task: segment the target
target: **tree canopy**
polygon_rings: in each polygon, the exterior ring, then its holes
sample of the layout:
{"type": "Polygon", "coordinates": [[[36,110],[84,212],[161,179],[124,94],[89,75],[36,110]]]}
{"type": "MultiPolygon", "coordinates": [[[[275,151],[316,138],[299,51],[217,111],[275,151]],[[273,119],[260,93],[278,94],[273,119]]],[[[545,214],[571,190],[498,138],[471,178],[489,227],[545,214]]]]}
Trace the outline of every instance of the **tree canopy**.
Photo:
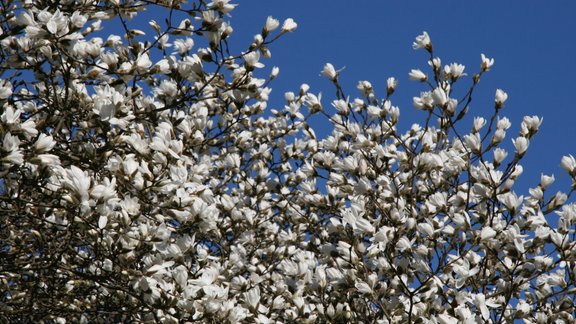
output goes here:
{"type": "MultiPolygon", "coordinates": [[[[27,1],[1,0],[0,13],[0,320],[10,322],[237,322],[476,323],[484,322],[571,323],[576,315],[576,205],[569,200],[576,182],[563,193],[546,191],[556,178],[543,174],[539,183],[519,194],[514,182],[522,175],[521,161],[543,120],[536,116],[524,116],[510,151],[504,144],[511,121],[504,116],[508,94],[496,88],[491,115],[485,117],[468,117],[473,94],[483,76],[494,67],[495,60],[482,54],[475,69],[456,63],[443,65],[427,32],[416,37],[412,45],[428,60],[429,70],[412,69],[408,75],[423,88],[413,99],[414,107],[422,111],[422,120],[406,131],[397,128],[401,110],[393,102],[397,79],[385,79],[386,93],[377,94],[369,81],[363,81],[350,93],[339,84],[343,73],[327,62],[320,73],[335,87],[335,95],[327,99],[304,83],[297,91],[284,93],[284,107],[268,106],[272,85],[280,70],[274,66],[270,74],[263,72],[265,59],[270,57],[274,42],[297,29],[297,22],[269,17],[251,43],[239,51],[228,45],[233,32],[229,13],[237,6],[228,0],[155,0],[63,0],[27,1]],[[331,131],[323,139],[316,136],[311,116],[320,117],[331,131]],[[145,10],[155,12],[156,21],[138,20],[145,10]]],[[[573,180],[576,176],[576,160],[570,155],[558,159],[573,180]]]]}

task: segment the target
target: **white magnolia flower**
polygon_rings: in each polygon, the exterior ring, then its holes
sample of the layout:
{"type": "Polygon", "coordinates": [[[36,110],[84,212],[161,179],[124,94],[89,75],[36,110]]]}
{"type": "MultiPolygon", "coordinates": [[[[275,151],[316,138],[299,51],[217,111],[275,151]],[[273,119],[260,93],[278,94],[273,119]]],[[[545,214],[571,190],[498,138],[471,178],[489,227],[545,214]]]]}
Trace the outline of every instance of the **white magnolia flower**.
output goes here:
{"type": "Polygon", "coordinates": [[[485,118],[481,117],[475,117],[473,123],[473,132],[479,132],[481,128],[485,126],[487,121],[486,120],[485,118]]]}
{"type": "Polygon", "coordinates": [[[439,106],[443,106],[447,103],[449,98],[445,90],[439,87],[432,91],[432,98],[435,104],[439,106]]]}
{"type": "Polygon", "coordinates": [[[9,98],[12,94],[12,84],[6,80],[2,80],[1,82],[0,80],[0,99],[5,99],[9,98]]]}
{"type": "Polygon", "coordinates": [[[21,122],[20,121],[20,117],[22,112],[20,109],[14,109],[14,107],[10,105],[6,105],[4,109],[5,109],[2,115],[1,114],[0,120],[8,125],[16,125],[21,122]]]}
{"type": "Polygon", "coordinates": [[[543,121],[543,119],[537,116],[525,116],[521,124],[521,135],[526,136],[532,136],[537,133],[539,128],[541,125],[543,121]]]}
{"type": "Polygon", "coordinates": [[[481,231],[480,237],[482,241],[487,241],[493,238],[497,235],[497,233],[493,228],[489,227],[483,227],[481,231]]]}
{"type": "Polygon", "coordinates": [[[444,68],[444,72],[447,76],[447,77],[453,79],[451,80],[456,80],[460,78],[461,77],[466,75],[464,72],[465,66],[461,64],[455,63],[451,63],[453,64],[447,65],[444,68]]]}
{"type": "Polygon", "coordinates": [[[305,97],[305,102],[306,106],[308,106],[312,114],[322,110],[322,105],[321,103],[322,95],[320,92],[317,96],[311,93],[307,93],[305,97]]]}
{"type": "Polygon", "coordinates": [[[8,156],[4,156],[2,160],[12,163],[17,164],[21,164],[24,162],[23,155],[19,148],[21,142],[17,136],[13,136],[11,133],[7,133],[4,137],[2,147],[3,151],[8,152],[8,156]]]}
{"type": "Polygon", "coordinates": [[[279,67],[275,66],[272,69],[271,74],[270,72],[270,77],[269,77],[271,80],[276,78],[278,76],[279,72],[280,72],[279,67]]]}
{"type": "Polygon", "coordinates": [[[70,21],[74,27],[79,28],[79,29],[83,27],[87,21],[87,17],[84,15],[79,11],[75,11],[70,18],[70,21]]]}
{"type": "Polygon", "coordinates": [[[414,49],[418,49],[423,48],[430,51],[432,48],[432,44],[429,36],[427,32],[424,31],[421,35],[417,36],[414,43],[413,42],[413,47],[414,49]]]}
{"type": "Polygon", "coordinates": [[[282,26],[282,32],[290,32],[294,31],[297,27],[297,23],[291,18],[289,18],[285,20],[282,26]]]}
{"type": "Polygon", "coordinates": [[[423,82],[427,81],[427,76],[421,70],[417,69],[412,69],[409,74],[410,81],[411,80],[417,80],[423,82]]]}
{"type": "Polygon", "coordinates": [[[34,157],[31,160],[32,163],[36,163],[47,166],[52,167],[59,167],[61,164],[60,158],[58,156],[51,154],[39,154],[34,157]]]}
{"type": "Polygon", "coordinates": [[[452,259],[456,259],[455,264],[453,270],[456,275],[455,280],[455,287],[459,288],[465,285],[466,281],[470,278],[473,278],[481,269],[477,266],[472,267],[469,260],[465,258],[458,260],[456,256],[450,255],[449,257],[452,259]]]}
{"type": "Polygon", "coordinates": [[[89,190],[91,183],[91,177],[87,174],[88,173],[73,165],[66,171],[65,177],[63,179],[64,184],[77,195],[80,199],[83,205],[87,204],[89,197],[89,190]]]}
{"type": "Polygon", "coordinates": [[[483,294],[474,294],[472,298],[472,300],[475,306],[480,310],[482,317],[484,320],[488,320],[490,317],[490,313],[486,303],[485,295],[483,294]]]}
{"type": "Polygon", "coordinates": [[[554,210],[558,208],[560,206],[565,203],[568,197],[565,193],[559,192],[558,191],[550,201],[548,205],[548,210],[554,210]]]}
{"type": "Polygon", "coordinates": [[[279,27],[279,20],[276,19],[271,16],[268,16],[264,29],[267,33],[269,33],[275,30],[279,27]]]}
{"type": "Polygon", "coordinates": [[[497,128],[500,129],[506,130],[510,128],[511,127],[511,123],[507,117],[501,117],[503,118],[499,118],[497,124],[497,128]]]}
{"type": "Polygon", "coordinates": [[[434,106],[434,100],[431,92],[422,92],[419,97],[413,97],[413,104],[417,109],[424,110],[431,110],[434,106]]]}
{"type": "Polygon", "coordinates": [[[434,231],[433,226],[428,223],[419,223],[417,227],[419,231],[423,234],[427,235],[427,236],[431,237],[434,235],[434,231]]]}
{"type": "Polygon", "coordinates": [[[434,71],[440,71],[442,67],[441,58],[437,57],[435,57],[428,61],[428,65],[433,68],[434,71]]]}
{"type": "Polygon", "coordinates": [[[332,106],[340,113],[344,115],[348,115],[349,113],[349,104],[347,101],[340,99],[332,102],[332,106]]]}
{"type": "Polygon", "coordinates": [[[192,38],[188,37],[187,36],[184,40],[180,39],[175,40],[173,44],[177,52],[181,55],[191,50],[194,46],[194,42],[192,38]]]}
{"type": "Polygon", "coordinates": [[[524,154],[527,150],[530,143],[530,142],[527,138],[523,137],[519,137],[517,138],[512,140],[513,142],[513,144],[516,150],[516,154],[520,156],[524,155],[524,154]]]}
{"type": "Polygon", "coordinates": [[[576,173],[576,159],[571,155],[566,156],[562,157],[561,162],[561,167],[563,168],[571,174],[569,175],[575,175],[576,173]]]}
{"type": "Polygon", "coordinates": [[[497,129],[494,133],[491,139],[491,144],[496,145],[502,142],[506,135],[506,132],[502,129],[497,129]]]}
{"type": "Polygon", "coordinates": [[[498,196],[498,200],[504,204],[509,211],[513,214],[515,214],[519,209],[519,208],[523,201],[523,196],[518,197],[515,192],[509,192],[498,196]]]}
{"type": "Polygon", "coordinates": [[[174,98],[175,98],[176,95],[178,91],[176,82],[172,80],[163,80],[160,85],[156,88],[155,87],[154,91],[157,96],[163,96],[169,98],[170,100],[174,98]]]}
{"type": "Polygon", "coordinates": [[[108,179],[110,178],[105,178],[103,182],[93,186],[92,190],[90,192],[90,196],[96,200],[108,201],[116,196],[116,178],[108,179]]]}
{"type": "Polygon", "coordinates": [[[229,12],[233,10],[238,4],[234,4],[228,3],[231,1],[229,0],[215,0],[213,1],[207,5],[210,9],[215,10],[216,10],[225,14],[229,14],[229,12]]]}
{"type": "Polygon", "coordinates": [[[410,249],[412,247],[412,243],[407,237],[403,236],[397,241],[396,248],[399,252],[403,252],[410,249]]]}
{"type": "Polygon", "coordinates": [[[66,34],[68,31],[67,19],[58,8],[54,13],[50,13],[45,10],[39,13],[37,17],[39,21],[45,24],[46,28],[51,34],[59,36],[66,34]]]}
{"type": "Polygon", "coordinates": [[[248,68],[261,68],[265,65],[259,62],[260,58],[260,52],[256,51],[252,51],[244,55],[244,57],[245,63],[248,68]]]}
{"type": "Polygon", "coordinates": [[[504,149],[500,148],[496,148],[493,153],[494,155],[494,162],[500,164],[506,158],[508,154],[504,149]]]}
{"type": "Polygon", "coordinates": [[[489,71],[491,67],[492,67],[494,63],[494,59],[492,58],[488,58],[483,54],[481,54],[481,58],[482,62],[481,65],[481,69],[484,71],[489,71]]]}
{"type": "Polygon", "coordinates": [[[482,146],[482,144],[480,136],[477,132],[473,134],[469,134],[464,136],[465,141],[468,146],[471,150],[472,152],[477,154],[481,152],[482,146]]]}
{"type": "Polygon", "coordinates": [[[554,183],[555,179],[554,175],[550,176],[549,176],[542,174],[541,173],[540,187],[545,190],[545,189],[553,183],[554,183]]]}
{"type": "Polygon", "coordinates": [[[387,80],[387,95],[391,95],[396,89],[398,85],[398,81],[397,79],[393,77],[389,77],[387,80]]]}
{"type": "Polygon", "coordinates": [[[257,286],[252,289],[245,293],[244,292],[244,297],[246,301],[246,302],[251,309],[257,309],[257,307],[260,302],[261,295],[259,286],[257,286]]]}
{"type": "Polygon", "coordinates": [[[371,97],[373,95],[374,91],[372,85],[369,81],[363,80],[364,81],[359,81],[357,85],[357,89],[361,92],[363,96],[367,97],[371,97]]]}
{"type": "Polygon", "coordinates": [[[134,64],[134,66],[135,70],[139,73],[143,73],[148,72],[148,70],[152,64],[148,54],[142,54],[140,55],[139,55],[134,64]]]}
{"type": "Polygon", "coordinates": [[[508,98],[508,97],[507,93],[500,89],[498,89],[496,90],[495,99],[496,106],[497,108],[501,108],[505,105],[504,104],[508,98]]]}
{"type": "Polygon", "coordinates": [[[40,134],[37,140],[34,145],[36,151],[40,153],[44,153],[50,151],[56,144],[56,143],[51,135],[47,135],[43,133],[41,134],[40,134]]]}
{"type": "Polygon", "coordinates": [[[329,63],[326,63],[321,73],[322,75],[326,76],[329,80],[334,81],[336,81],[338,77],[338,73],[335,69],[333,65],[329,63]]]}

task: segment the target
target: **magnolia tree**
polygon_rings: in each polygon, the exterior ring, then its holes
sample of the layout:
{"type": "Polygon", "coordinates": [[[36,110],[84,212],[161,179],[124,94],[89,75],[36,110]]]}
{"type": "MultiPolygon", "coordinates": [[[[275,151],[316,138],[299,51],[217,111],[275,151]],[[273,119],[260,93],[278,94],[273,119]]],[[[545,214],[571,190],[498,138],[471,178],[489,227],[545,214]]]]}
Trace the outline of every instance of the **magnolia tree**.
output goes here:
{"type": "MultiPolygon", "coordinates": [[[[410,78],[422,83],[423,92],[414,98],[414,106],[423,112],[423,122],[403,132],[397,128],[400,111],[390,100],[398,81],[388,78],[386,96],[378,97],[368,81],[358,82],[359,97],[352,99],[339,84],[339,72],[327,63],[322,72],[338,91],[328,105],[304,83],[297,92],[286,92],[284,108],[267,108],[270,82],[280,70],[263,77],[261,59],[270,57],[270,44],[298,26],[291,18],[282,23],[270,16],[245,50],[234,54],[227,41],[233,31],[228,18],[235,5],[226,0],[202,1],[65,0],[22,1],[2,0],[0,29],[0,317],[3,322],[31,321],[66,322],[245,322],[470,323],[487,322],[566,323],[574,321],[576,282],[576,204],[566,203],[575,186],[565,192],[548,193],[553,176],[542,175],[540,182],[521,196],[513,188],[522,171],[520,163],[543,119],[525,116],[510,152],[501,147],[511,122],[501,114],[508,95],[496,89],[493,114],[485,118],[465,118],[476,86],[495,61],[483,55],[478,70],[466,79],[463,64],[442,65],[426,32],[416,38],[413,47],[426,54],[430,71],[411,70],[410,78]],[[313,114],[323,118],[330,135],[318,139],[308,121],[313,114]],[[139,21],[144,10],[153,11],[160,21],[139,21]]],[[[576,176],[576,159],[567,155],[560,162],[572,178],[576,176]]]]}

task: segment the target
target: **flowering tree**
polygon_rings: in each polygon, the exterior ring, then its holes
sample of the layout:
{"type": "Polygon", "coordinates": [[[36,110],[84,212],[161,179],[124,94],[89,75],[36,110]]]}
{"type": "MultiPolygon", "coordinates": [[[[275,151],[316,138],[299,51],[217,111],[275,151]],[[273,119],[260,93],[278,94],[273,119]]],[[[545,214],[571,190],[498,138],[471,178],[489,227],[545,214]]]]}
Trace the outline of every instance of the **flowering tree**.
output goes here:
{"type": "MultiPolygon", "coordinates": [[[[576,285],[576,205],[566,202],[573,190],[551,194],[546,191],[555,177],[542,175],[541,182],[520,197],[513,187],[522,170],[520,163],[542,121],[539,117],[525,117],[510,154],[501,146],[511,122],[501,115],[508,94],[496,89],[493,114],[488,118],[475,117],[471,129],[463,124],[476,86],[495,61],[483,55],[479,70],[466,80],[463,65],[454,63],[443,67],[426,32],[416,38],[413,47],[427,53],[431,72],[412,70],[409,77],[422,83],[424,92],[414,98],[414,106],[424,112],[424,122],[402,133],[397,127],[400,110],[390,101],[398,82],[388,78],[386,96],[378,97],[368,81],[359,82],[360,97],[351,99],[339,83],[339,72],[329,63],[322,72],[338,91],[328,106],[304,84],[297,93],[286,92],[284,109],[267,109],[270,82],[279,74],[275,67],[269,77],[262,77],[260,59],[270,57],[269,45],[298,26],[291,18],[281,23],[271,16],[246,50],[233,54],[226,41],[233,31],[227,14],[236,7],[227,0],[201,1],[70,0],[23,1],[2,0],[0,30],[0,318],[4,321],[116,321],[283,322],[442,323],[511,322],[522,318],[526,323],[574,322],[576,285]],[[138,14],[146,9],[166,13],[161,22],[150,21],[148,31],[136,29],[138,14]],[[326,138],[318,139],[308,122],[311,115],[322,115],[332,131],[326,138]],[[119,35],[102,35],[103,25],[120,27],[119,35]],[[456,99],[456,88],[469,89],[456,99]]],[[[576,160],[568,155],[560,161],[572,178],[576,177],[576,160]]]]}

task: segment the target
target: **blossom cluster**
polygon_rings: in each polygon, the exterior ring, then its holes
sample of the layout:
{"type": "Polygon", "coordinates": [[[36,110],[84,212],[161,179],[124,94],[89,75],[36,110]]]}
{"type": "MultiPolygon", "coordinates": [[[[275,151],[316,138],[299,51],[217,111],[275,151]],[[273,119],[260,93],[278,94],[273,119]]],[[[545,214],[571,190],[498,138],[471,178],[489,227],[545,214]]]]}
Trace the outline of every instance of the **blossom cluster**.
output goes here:
{"type": "MultiPolygon", "coordinates": [[[[328,62],[321,72],[338,90],[329,105],[305,83],[296,92],[285,92],[285,106],[268,108],[271,81],[280,75],[277,66],[263,77],[273,42],[298,28],[295,20],[269,17],[248,47],[234,55],[227,41],[234,31],[228,17],[237,5],[227,0],[202,1],[72,0],[28,2],[5,0],[0,8],[0,320],[5,321],[91,322],[95,321],[275,323],[283,322],[432,323],[573,322],[576,315],[576,204],[568,202],[572,191],[549,193],[554,175],[542,175],[540,183],[519,196],[513,188],[523,169],[520,163],[543,120],[536,116],[525,116],[509,153],[503,144],[512,124],[504,115],[508,94],[496,89],[492,116],[469,118],[472,95],[482,76],[493,68],[494,60],[483,55],[464,98],[456,98],[454,90],[468,80],[465,66],[456,62],[442,66],[427,32],[417,37],[412,47],[429,53],[430,72],[413,69],[408,76],[425,87],[412,103],[427,116],[423,125],[415,124],[406,132],[397,128],[401,110],[391,102],[399,81],[386,79],[386,95],[380,99],[369,81],[359,81],[357,98],[350,97],[340,85],[341,72],[328,62]],[[332,133],[319,139],[309,123],[312,115],[323,116],[332,133]],[[145,9],[165,13],[166,18],[132,29],[145,9]]],[[[565,155],[560,165],[576,180],[576,159],[565,155]]]]}

